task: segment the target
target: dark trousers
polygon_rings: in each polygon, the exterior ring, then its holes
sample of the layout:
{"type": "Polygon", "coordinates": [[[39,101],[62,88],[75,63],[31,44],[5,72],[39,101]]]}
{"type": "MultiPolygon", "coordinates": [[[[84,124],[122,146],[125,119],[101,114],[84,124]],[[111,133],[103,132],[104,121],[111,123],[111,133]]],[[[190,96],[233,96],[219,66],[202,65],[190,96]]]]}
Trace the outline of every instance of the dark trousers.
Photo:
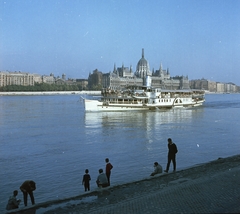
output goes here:
{"type": "Polygon", "coordinates": [[[173,163],[173,168],[175,172],[176,168],[176,156],[174,155],[168,155],[168,161],[166,169],[166,171],[168,171],[170,166],[171,160],[173,163]]]}
{"type": "Polygon", "coordinates": [[[110,187],[110,178],[111,172],[107,173],[106,174],[108,180],[108,184],[110,187]]]}
{"type": "Polygon", "coordinates": [[[24,204],[26,207],[27,205],[28,194],[29,194],[31,199],[32,205],[36,204],[35,203],[33,192],[23,192],[24,204]]]}
{"type": "Polygon", "coordinates": [[[90,191],[90,186],[89,182],[86,182],[84,183],[85,191],[90,191]]]}
{"type": "Polygon", "coordinates": [[[108,187],[110,185],[108,183],[104,184],[100,184],[97,180],[96,182],[98,187],[103,187],[101,188],[108,187]]]}
{"type": "Polygon", "coordinates": [[[110,185],[108,184],[99,184],[99,187],[103,187],[101,188],[107,187],[110,185]]]}

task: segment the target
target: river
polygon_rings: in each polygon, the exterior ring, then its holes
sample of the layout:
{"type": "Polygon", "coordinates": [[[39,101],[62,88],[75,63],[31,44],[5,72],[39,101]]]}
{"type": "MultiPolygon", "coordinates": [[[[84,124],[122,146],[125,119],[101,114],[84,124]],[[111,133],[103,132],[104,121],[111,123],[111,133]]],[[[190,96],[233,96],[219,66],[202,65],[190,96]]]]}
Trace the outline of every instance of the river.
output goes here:
{"type": "MultiPolygon", "coordinates": [[[[13,190],[18,189],[24,180],[31,179],[36,182],[37,188],[34,193],[36,203],[69,197],[84,193],[81,179],[87,167],[91,176],[91,190],[97,188],[95,182],[99,168],[105,168],[105,158],[109,158],[113,166],[111,181],[111,185],[115,185],[142,179],[148,177],[153,170],[153,163],[156,161],[165,168],[167,160],[167,138],[171,137],[178,147],[177,162],[177,169],[181,169],[220,158],[240,154],[240,94],[207,94],[204,106],[190,109],[176,109],[164,111],[134,112],[109,112],[85,113],[83,102],[77,94],[69,95],[35,96],[0,96],[0,182],[1,186],[0,201],[0,213],[4,211],[7,201],[13,190]]],[[[22,200],[22,194],[19,190],[18,198],[22,200]]]]}

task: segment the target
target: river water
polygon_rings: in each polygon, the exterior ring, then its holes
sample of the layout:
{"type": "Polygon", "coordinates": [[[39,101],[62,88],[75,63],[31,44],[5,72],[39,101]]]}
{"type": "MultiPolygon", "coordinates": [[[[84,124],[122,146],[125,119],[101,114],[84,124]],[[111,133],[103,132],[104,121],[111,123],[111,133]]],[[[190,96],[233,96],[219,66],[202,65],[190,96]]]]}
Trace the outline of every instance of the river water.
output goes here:
{"type": "MultiPolygon", "coordinates": [[[[90,185],[92,190],[96,189],[96,179],[99,167],[105,169],[105,158],[108,157],[113,166],[111,181],[111,185],[115,185],[142,179],[148,177],[153,170],[153,164],[156,160],[165,168],[167,160],[167,138],[171,137],[178,147],[177,162],[177,170],[223,157],[235,155],[240,153],[240,94],[207,94],[204,106],[191,109],[176,109],[165,111],[133,112],[109,112],[85,113],[83,102],[78,95],[30,96],[0,96],[0,183],[1,187],[0,200],[0,213],[4,211],[8,198],[14,189],[18,189],[24,180],[31,179],[36,182],[37,188],[34,193],[36,203],[74,196],[85,193],[81,183],[85,168],[89,169],[92,180],[90,185]]],[[[20,191],[18,197],[22,200],[22,195],[20,191]]]]}

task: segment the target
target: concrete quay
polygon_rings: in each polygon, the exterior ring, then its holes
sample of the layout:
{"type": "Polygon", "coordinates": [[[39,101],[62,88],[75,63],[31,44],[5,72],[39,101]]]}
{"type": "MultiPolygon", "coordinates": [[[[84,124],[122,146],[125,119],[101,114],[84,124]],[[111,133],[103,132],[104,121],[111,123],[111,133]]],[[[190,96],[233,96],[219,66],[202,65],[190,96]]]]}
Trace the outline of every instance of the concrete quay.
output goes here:
{"type": "Polygon", "coordinates": [[[72,95],[76,94],[85,95],[83,94],[92,95],[97,95],[97,96],[101,95],[101,91],[38,91],[34,92],[0,92],[0,96],[32,96],[49,95],[72,95]]]}
{"type": "MultiPolygon", "coordinates": [[[[240,155],[236,155],[228,158],[223,158],[203,164],[201,164],[175,172],[167,173],[163,173],[159,175],[131,183],[105,188],[76,197],[58,204],[54,203],[36,208],[34,213],[38,214],[42,213],[49,214],[83,214],[87,213],[96,214],[118,214],[131,213],[135,214],[160,213],[240,213],[240,155]]],[[[18,212],[29,214],[33,212],[26,212],[18,212]]]]}

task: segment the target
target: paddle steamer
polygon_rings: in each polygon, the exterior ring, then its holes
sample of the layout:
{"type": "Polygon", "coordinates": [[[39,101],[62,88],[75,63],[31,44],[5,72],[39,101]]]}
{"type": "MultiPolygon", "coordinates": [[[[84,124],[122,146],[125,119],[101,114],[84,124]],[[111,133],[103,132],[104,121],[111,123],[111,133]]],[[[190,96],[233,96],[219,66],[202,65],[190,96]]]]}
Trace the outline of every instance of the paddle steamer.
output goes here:
{"type": "Polygon", "coordinates": [[[118,90],[113,90],[103,89],[101,95],[101,99],[97,100],[91,99],[87,99],[83,98],[86,112],[101,111],[117,111],[148,110],[173,108],[194,107],[203,105],[205,98],[205,92],[202,90],[170,90],[148,87],[144,87],[140,90],[132,90],[128,89],[120,91],[118,90]]]}

